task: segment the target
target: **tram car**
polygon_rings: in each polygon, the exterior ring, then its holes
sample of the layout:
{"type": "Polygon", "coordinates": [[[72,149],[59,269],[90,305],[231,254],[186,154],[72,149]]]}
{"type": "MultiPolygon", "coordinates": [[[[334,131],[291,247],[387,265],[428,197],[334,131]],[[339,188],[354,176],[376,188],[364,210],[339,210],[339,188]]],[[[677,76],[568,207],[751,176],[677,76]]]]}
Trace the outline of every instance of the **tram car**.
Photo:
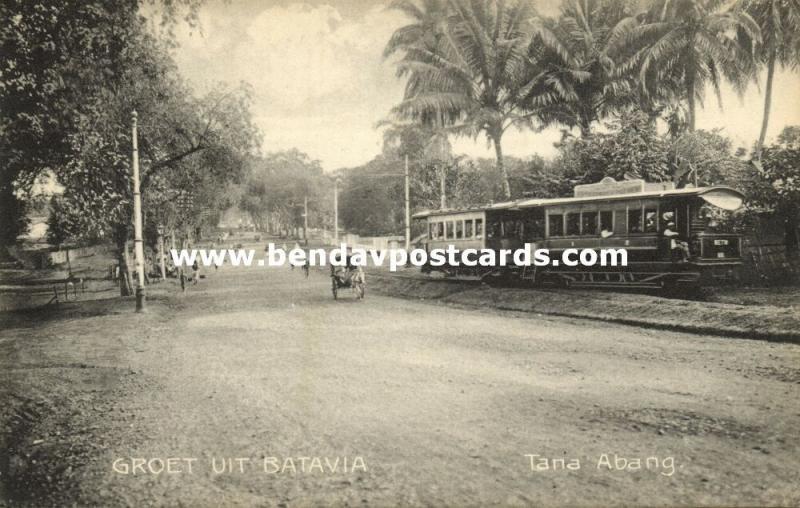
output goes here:
{"type": "Polygon", "coordinates": [[[742,261],[742,236],[725,229],[719,219],[725,212],[741,208],[745,197],[733,188],[722,186],[674,188],[672,182],[650,183],[639,180],[616,181],[606,177],[599,183],[575,186],[573,197],[546,199],[525,199],[466,209],[449,209],[426,211],[415,214],[413,218],[427,222],[427,233],[420,242],[429,253],[433,249],[445,249],[451,244],[456,249],[518,249],[530,242],[533,249],[549,249],[550,260],[560,260],[564,249],[627,249],[628,266],[546,266],[506,267],[424,266],[423,271],[439,270],[450,276],[465,276],[524,280],[536,285],[555,285],[565,287],[668,287],[707,285],[736,278],[742,261]]]}

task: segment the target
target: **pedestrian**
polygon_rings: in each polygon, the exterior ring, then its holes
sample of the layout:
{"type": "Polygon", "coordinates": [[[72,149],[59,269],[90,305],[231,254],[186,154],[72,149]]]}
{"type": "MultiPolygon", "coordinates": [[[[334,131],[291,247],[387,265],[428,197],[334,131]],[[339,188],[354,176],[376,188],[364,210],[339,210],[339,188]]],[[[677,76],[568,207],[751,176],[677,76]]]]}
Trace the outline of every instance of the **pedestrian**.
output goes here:
{"type": "MultiPolygon", "coordinates": [[[[288,247],[286,243],[283,243],[282,248],[283,251],[286,257],[288,258],[289,252],[288,247]]],[[[294,266],[290,263],[288,263],[291,269],[293,270],[294,266]]]]}
{"type": "MultiPolygon", "coordinates": [[[[297,242],[296,241],[294,246],[293,251],[297,251],[301,249],[300,244],[297,242]]],[[[293,270],[295,266],[293,265],[295,264],[290,263],[291,269],[293,270]]]]}
{"type": "Polygon", "coordinates": [[[193,264],[192,267],[192,277],[193,285],[196,285],[198,281],[199,277],[199,265],[196,259],[195,259],[193,264]]]}

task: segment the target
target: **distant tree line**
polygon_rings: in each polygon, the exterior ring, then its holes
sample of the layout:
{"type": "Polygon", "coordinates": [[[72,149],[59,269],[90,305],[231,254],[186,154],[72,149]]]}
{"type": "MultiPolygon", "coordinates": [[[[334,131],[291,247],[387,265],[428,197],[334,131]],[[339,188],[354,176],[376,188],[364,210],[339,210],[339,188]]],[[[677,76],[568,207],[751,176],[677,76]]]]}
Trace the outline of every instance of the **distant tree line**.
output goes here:
{"type": "Polygon", "coordinates": [[[308,224],[310,228],[331,228],[333,211],[333,180],[329,175],[324,175],[320,162],[293,148],[286,151],[269,153],[262,157],[254,157],[250,159],[246,176],[240,190],[239,207],[248,214],[258,230],[281,236],[300,236],[300,228],[305,226],[304,215],[306,204],[308,208],[308,224]]]}

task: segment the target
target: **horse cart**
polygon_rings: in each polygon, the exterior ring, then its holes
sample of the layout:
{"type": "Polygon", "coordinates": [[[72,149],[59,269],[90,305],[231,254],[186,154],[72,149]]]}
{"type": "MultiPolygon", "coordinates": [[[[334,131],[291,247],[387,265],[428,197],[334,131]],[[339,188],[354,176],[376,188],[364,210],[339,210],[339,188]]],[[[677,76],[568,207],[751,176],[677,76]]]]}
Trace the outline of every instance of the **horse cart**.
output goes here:
{"type": "Polygon", "coordinates": [[[341,290],[350,288],[358,300],[363,299],[365,294],[365,275],[363,269],[359,266],[350,265],[349,261],[345,267],[339,267],[331,266],[331,283],[333,298],[338,299],[341,290]]]}

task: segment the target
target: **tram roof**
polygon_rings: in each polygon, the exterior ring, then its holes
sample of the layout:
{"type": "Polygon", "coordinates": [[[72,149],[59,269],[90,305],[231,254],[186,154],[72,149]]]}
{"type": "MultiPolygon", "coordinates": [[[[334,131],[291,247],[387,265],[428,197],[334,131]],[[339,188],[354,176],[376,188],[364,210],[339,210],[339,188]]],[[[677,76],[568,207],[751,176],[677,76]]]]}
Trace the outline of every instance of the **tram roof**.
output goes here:
{"type": "Polygon", "coordinates": [[[414,214],[414,218],[420,219],[433,216],[473,212],[511,210],[571,204],[656,198],[697,196],[702,197],[711,204],[723,209],[734,210],[740,207],[744,199],[744,195],[735,189],[725,186],[709,186],[707,187],[689,187],[678,189],[654,190],[639,192],[577,197],[549,198],[538,198],[524,199],[495,203],[487,205],[456,209],[425,210],[414,214]]]}

